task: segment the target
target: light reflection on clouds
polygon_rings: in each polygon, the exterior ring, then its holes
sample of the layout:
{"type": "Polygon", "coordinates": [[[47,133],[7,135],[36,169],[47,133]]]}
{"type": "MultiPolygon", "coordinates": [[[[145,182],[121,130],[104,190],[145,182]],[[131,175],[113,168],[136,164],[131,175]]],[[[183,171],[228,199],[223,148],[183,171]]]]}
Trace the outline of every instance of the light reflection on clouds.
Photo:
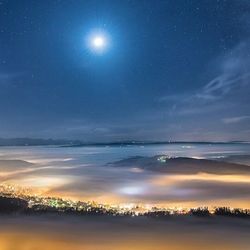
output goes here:
{"type": "MultiPolygon", "coordinates": [[[[237,172],[237,165],[230,165],[231,174],[227,174],[225,162],[220,172],[216,173],[216,167],[208,165],[202,168],[204,172],[197,172],[197,165],[193,170],[191,164],[188,172],[184,173],[173,166],[171,174],[167,172],[168,164],[165,172],[154,171],[154,163],[152,166],[148,165],[147,169],[142,169],[140,165],[133,165],[125,167],[106,165],[107,162],[121,159],[122,149],[113,148],[75,149],[53,148],[37,148],[29,147],[27,152],[22,155],[24,148],[12,150],[0,149],[1,155],[5,155],[3,158],[7,160],[9,155],[11,160],[7,161],[0,161],[0,178],[1,182],[25,186],[45,195],[61,196],[67,198],[86,200],[94,200],[101,203],[133,203],[167,205],[172,206],[182,204],[186,206],[201,205],[223,205],[250,208],[250,196],[249,192],[250,184],[250,169],[246,166],[240,166],[240,172],[237,172]],[[206,170],[213,169],[213,173],[206,170]],[[23,160],[28,158],[30,162],[23,160]]],[[[141,152],[149,152],[149,148],[144,148],[138,147],[139,152],[133,151],[134,155],[141,152]]],[[[152,147],[153,154],[157,155],[156,148],[152,147]]],[[[133,154],[129,149],[125,154],[133,154]]],[[[162,145],[158,150],[162,152],[162,145]]],[[[193,150],[193,148],[189,148],[186,150],[193,150]]],[[[241,159],[243,157],[238,157],[237,160],[241,159]]],[[[193,156],[198,156],[194,152],[193,156]]],[[[246,156],[242,159],[246,160],[246,156]]]]}

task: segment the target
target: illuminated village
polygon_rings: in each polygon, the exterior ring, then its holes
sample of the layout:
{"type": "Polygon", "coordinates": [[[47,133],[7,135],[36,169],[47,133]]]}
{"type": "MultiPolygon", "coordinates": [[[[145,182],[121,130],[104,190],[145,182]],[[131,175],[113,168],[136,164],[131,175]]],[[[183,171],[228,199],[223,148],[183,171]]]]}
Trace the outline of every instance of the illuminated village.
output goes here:
{"type": "Polygon", "coordinates": [[[237,208],[233,209],[226,207],[216,207],[212,209],[205,207],[201,207],[190,209],[181,207],[167,208],[159,208],[155,206],[131,204],[117,205],[99,204],[93,201],[89,201],[85,202],[81,201],[75,201],[68,199],[64,199],[56,197],[45,197],[38,195],[30,194],[30,190],[10,185],[0,185],[0,199],[1,207],[3,214],[5,209],[10,213],[39,214],[47,214],[51,213],[60,214],[83,215],[96,215],[119,216],[128,216],[132,217],[137,216],[160,217],[175,216],[185,216],[189,215],[200,216],[229,216],[250,218],[250,209],[241,209],[237,208]]]}

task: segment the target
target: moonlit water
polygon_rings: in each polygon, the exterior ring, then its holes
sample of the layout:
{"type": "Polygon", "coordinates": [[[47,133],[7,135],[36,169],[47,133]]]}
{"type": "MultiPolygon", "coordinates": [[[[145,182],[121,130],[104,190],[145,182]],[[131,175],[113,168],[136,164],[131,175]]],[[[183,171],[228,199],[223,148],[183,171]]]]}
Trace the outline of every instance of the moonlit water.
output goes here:
{"type": "MultiPolygon", "coordinates": [[[[191,175],[169,174],[154,172],[154,164],[150,170],[140,169],[135,166],[129,168],[111,167],[108,163],[117,161],[135,156],[151,157],[157,155],[167,155],[171,157],[191,157],[197,159],[210,159],[250,165],[250,144],[188,144],[148,145],[144,146],[120,146],[62,147],[50,146],[28,147],[0,147],[0,178],[2,183],[16,185],[22,187],[29,188],[42,195],[50,195],[83,200],[94,200],[101,203],[122,204],[126,203],[175,206],[220,205],[249,207],[250,196],[248,191],[250,186],[249,175],[240,173],[230,177],[226,174],[210,175],[198,172],[191,175]]],[[[248,172],[250,167],[246,167],[248,172]]]]}

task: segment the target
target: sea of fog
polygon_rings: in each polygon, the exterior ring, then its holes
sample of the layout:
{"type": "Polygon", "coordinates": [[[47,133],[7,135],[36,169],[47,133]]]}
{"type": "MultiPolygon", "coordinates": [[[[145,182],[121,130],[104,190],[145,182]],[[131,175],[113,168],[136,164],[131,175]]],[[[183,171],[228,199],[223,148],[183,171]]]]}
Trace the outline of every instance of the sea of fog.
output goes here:
{"type": "Polygon", "coordinates": [[[66,147],[52,146],[0,147],[0,180],[2,184],[28,188],[36,194],[59,196],[67,198],[85,200],[94,200],[101,203],[124,204],[136,204],[178,206],[188,207],[202,205],[222,205],[242,207],[250,207],[250,179],[249,175],[250,163],[250,144],[237,143],[225,144],[184,144],[116,146],[100,146],[66,147]],[[126,167],[110,166],[109,163],[136,156],[151,157],[157,155],[167,155],[171,157],[188,157],[196,159],[208,159],[233,163],[234,173],[228,174],[224,166],[223,171],[211,174],[203,168],[202,172],[195,170],[190,174],[172,173],[154,171],[154,164],[148,169],[139,168],[135,165],[126,167]],[[246,172],[238,172],[236,163],[246,165],[246,172]]]}
{"type": "Polygon", "coordinates": [[[63,250],[80,250],[84,249],[91,250],[126,250],[130,249],[143,250],[164,250],[168,249],[175,250],[209,250],[213,249],[218,250],[245,250],[249,249],[250,237],[250,221],[246,219],[218,218],[198,218],[196,217],[157,219],[137,217],[128,218],[116,217],[90,217],[50,216],[25,217],[1,217],[0,232],[0,250],[54,250],[58,249],[63,250]]]}
{"type": "Polygon", "coordinates": [[[0,159],[20,159],[32,162],[49,162],[58,160],[60,161],[71,160],[71,164],[103,164],[134,156],[142,156],[167,155],[173,157],[183,157],[206,158],[210,159],[227,157],[233,155],[250,155],[250,143],[206,144],[201,144],[197,143],[189,144],[183,144],[147,145],[143,146],[139,145],[131,146],[132,145],[124,146],[95,146],[71,147],[49,146],[44,146],[0,147],[0,159]]]}

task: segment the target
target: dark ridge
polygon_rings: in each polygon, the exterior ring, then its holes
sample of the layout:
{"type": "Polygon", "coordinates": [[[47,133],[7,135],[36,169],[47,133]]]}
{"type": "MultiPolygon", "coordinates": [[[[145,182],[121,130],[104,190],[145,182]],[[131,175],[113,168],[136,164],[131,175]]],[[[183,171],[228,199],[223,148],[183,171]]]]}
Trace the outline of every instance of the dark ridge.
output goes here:
{"type": "Polygon", "coordinates": [[[68,215],[86,215],[99,216],[99,215],[106,216],[127,216],[131,217],[135,216],[158,217],[160,218],[172,216],[196,216],[200,217],[225,216],[229,217],[250,218],[250,210],[246,209],[231,209],[228,207],[220,207],[216,208],[212,214],[207,207],[203,207],[195,208],[185,212],[171,211],[167,209],[157,209],[150,211],[136,214],[132,211],[127,211],[122,213],[118,210],[113,208],[108,208],[101,205],[91,205],[87,203],[81,203],[80,207],[69,206],[71,205],[66,206],[58,207],[50,205],[37,204],[32,206],[28,206],[28,202],[24,199],[7,197],[0,196],[0,215],[9,214],[37,215],[49,214],[68,215]]]}
{"type": "Polygon", "coordinates": [[[28,202],[22,199],[17,198],[1,197],[0,198],[0,214],[7,214],[18,213],[26,211],[28,208],[28,202]]]}
{"type": "Polygon", "coordinates": [[[34,138],[0,138],[0,146],[44,146],[51,145],[66,147],[74,147],[97,146],[131,146],[135,145],[139,146],[154,145],[179,144],[235,144],[239,144],[250,143],[246,141],[239,141],[221,142],[197,141],[142,141],[137,141],[131,140],[105,142],[85,142],[81,140],[58,139],[54,139],[48,138],[50,139],[34,138]]]}
{"type": "Polygon", "coordinates": [[[241,164],[225,162],[215,160],[203,159],[199,159],[184,157],[170,157],[163,155],[159,155],[151,157],[139,157],[141,156],[132,157],[118,161],[107,164],[113,167],[122,167],[131,168],[135,167],[140,168],[146,170],[158,172],[171,173],[191,174],[203,172],[213,174],[229,174],[250,173],[250,169],[249,166],[241,164]]]}
{"type": "Polygon", "coordinates": [[[138,146],[157,145],[177,144],[195,144],[199,145],[216,144],[214,145],[220,144],[224,145],[225,144],[245,144],[250,142],[244,141],[240,141],[220,142],[215,142],[203,141],[205,142],[199,141],[201,142],[193,141],[118,141],[116,142],[91,142],[87,143],[89,142],[84,143],[82,142],[78,144],[66,145],[63,147],[77,147],[96,146],[114,146],[112,147],[119,146],[117,147],[126,146],[138,146]]]}
{"type": "Polygon", "coordinates": [[[77,140],[73,140],[55,139],[47,139],[29,138],[0,138],[0,146],[47,146],[52,145],[50,146],[57,145],[55,146],[67,145],[80,144],[81,142],[77,140]]]}

